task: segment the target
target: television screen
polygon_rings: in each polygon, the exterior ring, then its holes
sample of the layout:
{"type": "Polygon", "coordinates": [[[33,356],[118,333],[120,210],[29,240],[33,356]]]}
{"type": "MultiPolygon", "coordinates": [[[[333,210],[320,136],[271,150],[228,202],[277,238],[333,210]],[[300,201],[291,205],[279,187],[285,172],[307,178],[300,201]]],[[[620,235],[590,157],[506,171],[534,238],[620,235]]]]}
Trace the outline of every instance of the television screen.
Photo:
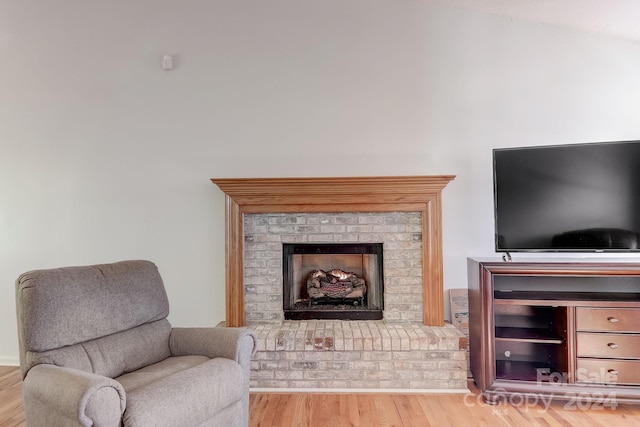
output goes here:
{"type": "Polygon", "coordinates": [[[497,252],[550,251],[580,252],[585,251],[611,251],[615,252],[640,251],[640,141],[596,143],[497,149],[493,151],[494,179],[495,246],[497,252]]]}

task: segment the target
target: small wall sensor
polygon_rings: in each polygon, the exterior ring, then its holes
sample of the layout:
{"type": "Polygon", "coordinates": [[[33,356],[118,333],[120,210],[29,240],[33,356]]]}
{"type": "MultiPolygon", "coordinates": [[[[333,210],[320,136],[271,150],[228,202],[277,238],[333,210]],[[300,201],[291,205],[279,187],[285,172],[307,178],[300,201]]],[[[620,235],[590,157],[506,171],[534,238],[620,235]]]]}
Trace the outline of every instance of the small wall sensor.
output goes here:
{"type": "Polygon", "coordinates": [[[164,54],[162,57],[161,65],[163,70],[172,70],[174,65],[173,55],[169,54],[164,54]]]}

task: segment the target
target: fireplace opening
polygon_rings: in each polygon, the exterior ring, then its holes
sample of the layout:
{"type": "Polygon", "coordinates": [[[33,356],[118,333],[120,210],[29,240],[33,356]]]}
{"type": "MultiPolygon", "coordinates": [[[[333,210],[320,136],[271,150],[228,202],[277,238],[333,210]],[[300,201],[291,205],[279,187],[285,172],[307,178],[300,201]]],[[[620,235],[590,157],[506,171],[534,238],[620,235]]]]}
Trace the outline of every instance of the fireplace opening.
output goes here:
{"type": "Polygon", "coordinates": [[[325,319],[358,320],[378,320],[383,318],[384,277],[383,272],[383,243],[355,243],[339,244],[335,243],[303,244],[284,243],[283,248],[283,297],[284,319],[290,320],[325,319]]]}

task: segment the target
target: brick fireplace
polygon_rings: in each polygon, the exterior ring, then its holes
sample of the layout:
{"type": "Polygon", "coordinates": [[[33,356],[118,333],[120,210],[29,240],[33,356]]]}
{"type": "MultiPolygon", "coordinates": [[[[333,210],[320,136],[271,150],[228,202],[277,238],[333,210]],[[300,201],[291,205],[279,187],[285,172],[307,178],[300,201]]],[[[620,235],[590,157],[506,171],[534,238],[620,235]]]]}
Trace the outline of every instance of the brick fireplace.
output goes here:
{"type": "Polygon", "coordinates": [[[252,361],[251,384],[253,390],[271,389],[428,390],[466,390],[466,340],[452,325],[444,325],[441,241],[441,191],[453,176],[420,176],[415,177],[223,179],[211,179],[226,194],[226,326],[245,326],[254,329],[258,338],[258,350],[252,361]],[[384,246],[384,320],[283,320],[283,245],[290,243],[329,243],[375,243],[384,246]]]}

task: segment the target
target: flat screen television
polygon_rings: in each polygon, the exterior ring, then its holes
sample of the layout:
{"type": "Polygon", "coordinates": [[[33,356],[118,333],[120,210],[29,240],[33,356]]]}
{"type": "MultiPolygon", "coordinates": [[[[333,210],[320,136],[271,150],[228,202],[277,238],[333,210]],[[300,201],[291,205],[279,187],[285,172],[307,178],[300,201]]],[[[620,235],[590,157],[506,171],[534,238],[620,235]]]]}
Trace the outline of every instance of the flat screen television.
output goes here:
{"type": "Polygon", "coordinates": [[[636,252],[640,250],[640,141],[611,142],[493,149],[495,236],[495,247],[497,252],[636,252]]]}

